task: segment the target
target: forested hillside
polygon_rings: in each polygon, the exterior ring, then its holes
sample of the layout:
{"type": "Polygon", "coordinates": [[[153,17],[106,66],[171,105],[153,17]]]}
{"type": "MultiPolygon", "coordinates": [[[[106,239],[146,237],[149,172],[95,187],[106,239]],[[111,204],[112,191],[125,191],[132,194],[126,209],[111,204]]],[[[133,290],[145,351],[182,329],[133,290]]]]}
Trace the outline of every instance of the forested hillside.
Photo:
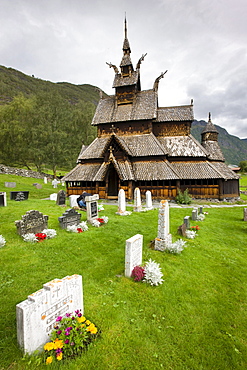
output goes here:
{"type": "Polygon", "coordinates": [[[97,104],[100,97],[98,88],[90,85],[75,85],[67,83],[53,83],[32,77],[10,68],[0,66],[0,163],[12,166],[24,166],[28,168],[34,165],[39,172],[44,166],[52,168],[55,174],[57,168],[69,169],[74,166],[82,144],[87,145],[96,137],[96,129],[90,125],[97,104]]]}

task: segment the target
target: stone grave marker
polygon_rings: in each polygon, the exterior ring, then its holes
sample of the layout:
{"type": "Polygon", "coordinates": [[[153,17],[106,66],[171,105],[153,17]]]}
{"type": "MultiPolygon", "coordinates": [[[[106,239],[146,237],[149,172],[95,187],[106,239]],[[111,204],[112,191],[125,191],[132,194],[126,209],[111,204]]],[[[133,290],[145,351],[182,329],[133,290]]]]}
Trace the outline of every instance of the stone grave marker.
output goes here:
{"type": "Polygon", "coordinates": [[[57,203],[57,205],[62,206],[66,205],[66,192],[64,190],[60,190],[57,195],[56,205],[57,203]]]}
{"type": "Polygon", "coordinates": [[[11,188],[15,188],[16,186],[16,182],[5,182],[5,187],[11,188]]]}
{"type": "Polygon", "coordinates": [[[30,191],[11,191],[10,194],[10,200],[20,201],[27,200],[28,200],[29,192],[30,191]]]}
{"type": "Polygon", "coordinates": [[[98,202],[99,196],[98,194],[94,194],[94,195],[85,197],[87,213],[87,220],[88,222],[92,222],[94,219],[98,218],[98,202]]]}
{"type": "Polygon", "coordinates": [[[78,207],[77,198],[80,196],[78,195],[70,195],[69,198],[69,203],[71,208],[76,207],[78,207]]]}
{"type": "Polygon", "coordinates": [[[45,175],[44,180],[44,184],[47,184],[47,177],[45,175]]]}
{"type": "Polygon", "coordinates": [[[58,180],[56,178],[52,180],[52,184],[53,188],[57,188],[58,182],[58,180]]]}
{"type": "Polygon", "coordinates": [[[26,212],[26,214],[22,216],[22,220],[15,221],[15,224],[17,228],[17,233],[21,236],[22,236],[28,233],[34,233],[34,234],[42,232],[43,230],[48,228],[48,216],[44,215],[40,212],[36,210],[31,210],[26,212]]]}
{"type": "Polygon", "coordinates": [[[184,224],[186,225],[186,229],[189,229],[190,227],[190,216],[185,216],[184,219],[184,224]]]}
{"type": "Polygon", "coordinates": [[[146,193],[146,208],[147,210],[151,210],[153,209],[152,202],[152,196],[151,191],[147,190],[146,193]]]}
{"type": "Polygon", "coordinates": [[[203,206],[200,206],[199,209],[199,214],[203,214],[203,206]]]}
{"type": "Polygon", "coordinates": [[[140,212],[142,211],[141,198],[140,190],[139,188],[135,188],[134,193],[134,212],[140,212]]]}
{"type": "Polygon", "coordinates": [[[192,211],[192,220],[195,221],[197,220],[198,216],[198,209],[196,208],[195,207],[192,211]]]}
{"type": "Polygon", "coordinates": [[[68,226],[77,225],[80,223],[81,215],[80,213],[76,212],[76,210],[72,208],[65,211],[62,216],[59,217],[58,220],[61,228],[63,229],[67,229],[68,226]]]}
{"type": "Polygon", "coordinates": [[[143,239],[143,235],[139,234],[137,234],[132,237],[126,240],[125,255],[125,275],[126,277],[130,277],[134,267],[142,264],[142,259],[143,239]]]}
{"type": "Polygon", "coordinates": [[[0,192],[0,206],[7,206],[7,201],[6,192],[0,192]]]}
{"type": "Polygon", "coordinates": [[[178,234],[184,237],[186,237],[186,229],[187,231],[186,225],[184,222],[183,224],[179,226],[177,232],[178,230],[178,234]]]}
{"type": "Polygon", "coordinates": [[[83,300],[82,277],[81,275],[73,275],[71,276],[67,276],[62,279],[55,279],[43,285],[43,288],[32,294],[24,301],[16,305],[17,335],[18,344],[25,352],[30,354],[36,350],[42,349],[43,345],[50,340],[49,335],[53,329],[57,317],[65,315],[67,313],[72,313],[76,310],[80,310],[83,315],[83,300]]]}
{"type": "Polygon", "coordinates": [[[247,208],[242,209],[244,210],[244,221],[247,221],[247,208]]]}
{"type": "Polygon", "coordinates": [[[57,200],[57,193],[54,193],[50,194],[50,200],[55,201],[57,200]]]}
{"type": "Polygon", "coordinates": [[[162,200],[160,203],[158,219],[158,235],[155,239],[154,249],[157,250],[163,251],[168,248],[172,242],[172,237],[169,231],[170,226],[169,225],[169,205],[167,200],[162,200]]]}
{"type": "Polygon", "coordinates": [[[115,213],[120,215],[125,213],[126,211],[126,204],[125,193],[124,189],[120,189],[118,195],[118,212],[115,213]]]}

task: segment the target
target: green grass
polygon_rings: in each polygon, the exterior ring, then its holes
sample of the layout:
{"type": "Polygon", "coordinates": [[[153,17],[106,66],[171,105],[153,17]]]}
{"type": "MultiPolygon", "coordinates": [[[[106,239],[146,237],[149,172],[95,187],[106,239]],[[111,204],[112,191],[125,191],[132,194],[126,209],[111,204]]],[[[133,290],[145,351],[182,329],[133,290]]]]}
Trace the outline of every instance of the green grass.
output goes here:
{"type": "MultiPolygon", "coordinates": [[[[247,224],[243,220],[243,207],[221,208],[210,208],[205,220],[197,223],[200,227],[196,240],[187,240],[187,246],[180,256],[156,251],[149,248],[149,242],[157,236],[158,209],[143,213],[133,213],[129,216],[122,217],[115,214],[117,207],[112,205],[106,205],[105,210],[99,214],[109,216],[109,223],[98,228],[89,226],[89,231],[81,234],[73,234],[59,228],[58,219],[65,209],[48,200],[40,200],[56,190],[49,183],[39,190],[31,185],[42,180],[18,178],[17,190],[30,190],[29,201],[17,202],[8,200],[8,207],[1,207],[0,234],[4,236],[7,242],[0,252],[0,369],[48,369],[45,365],[35,365],[35,360],[22,360],[22,353],[17,344],[15,306],[50,280],[74,274],[81,274],[83,278],[84,302],[85,315],[98,325],[102,331],[100,339],[79,358],[65,363],[50,365],[49,369],[80,370],[101,369],[137,370],[141,369],[204,370],[242,370],[247,368],[247,281],[246,277],[247,257],[247,224]],[[151,258],[160,264],[164,275],[164,283],[157,287],[134,282],[124,276],[125,240],[138,233],[144,235],[143,262],[151,258]],[[23,214],[30,209],[35,209],[49,215],[48,226],[57,230],[57,238],[34,244],[26,243],[17,235],[14,221],[20,219],[23,214]]],[[[170,208],[170,229],[174,241],[179,238],[177,228],[182,222],[184,216],[191,215],[191,208],[170,208]]],[[[0,175],[0,191],[9,190],[3,187],[4,181],[16,181],[16,177],[0,175]]],[[[82,211],[82,219],[86,220],[86,213],[82,211]]]]}

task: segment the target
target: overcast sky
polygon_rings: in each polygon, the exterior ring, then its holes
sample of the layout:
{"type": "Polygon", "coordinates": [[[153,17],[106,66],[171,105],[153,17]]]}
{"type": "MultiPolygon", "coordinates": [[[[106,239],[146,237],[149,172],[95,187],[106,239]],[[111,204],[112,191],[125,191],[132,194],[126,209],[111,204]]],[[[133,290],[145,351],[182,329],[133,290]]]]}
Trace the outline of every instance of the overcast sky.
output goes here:
{"type": "Polygon", "coordinates": [[[58,0],[0,0],[0,65],[11,67],[29,75],[54,82],[66,81],[75,84],[91,84],[99,87],[109,94],[114,94],[112,87],[115,72],[106,65],[106,61],[119,66],[122,56],[122,48],[124,36],[124,19],[126,11],[128,27],[128,37],[131,48],[131,57],[134,68],[142,54],[148,53],[141,65],[141,89],[150,89],[161,72],[168,71],[159,84],[159,106],[187,105],[193,98],[195,119],[208,121],[208,112],[211,112],[213,123],[222,126],[231,134],[243,138],[247,138],[247,0],[58,0]]]}

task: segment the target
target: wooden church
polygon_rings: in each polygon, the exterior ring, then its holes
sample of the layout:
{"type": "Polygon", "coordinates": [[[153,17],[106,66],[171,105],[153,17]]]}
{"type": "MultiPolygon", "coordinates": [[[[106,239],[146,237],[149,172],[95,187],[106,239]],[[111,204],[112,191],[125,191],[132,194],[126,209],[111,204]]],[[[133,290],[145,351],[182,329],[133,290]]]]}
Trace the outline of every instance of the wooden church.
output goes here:
{"type": "Polygon", "coordinates": [[[138,187],[143,198],[147,190],[151,191],[153,199],[175,199],[179,189],[183,191],[187,188],[190,195],[195,198],[214,199],[226,199],[239,197],[239,178],[224,162],[224,158],[218,143],[218,134],[209,114],[209,121],[202,133],[201,145],[191,134],[191,124],[194,119],[193,110],[193,104],[181,106],[165,107],[158,107],[158,86],[164,72],[154,81],[153,89],[141,91],[140,68],[145,55],[141,57],[134,70],[130,55],[131,51],[127,35],[127,28],[125,19],[125,36],[123,44],[123,55],[120,66],[120,70],[114,65],[106,63],[115,71],[113,86],[115,90],[115,95],[105,97],[100,99],[91,125],[97,126],[97,138],[87,147],[83,146],[78,158],[76,167],[67,174],[63,179],[66,183],[67,195],[81,194],[83,190],[92,194],[98,193],[101,199],[117,199],[119,188],[125,189],[126,199],[133,199],[134,189],[138,187]]]}

